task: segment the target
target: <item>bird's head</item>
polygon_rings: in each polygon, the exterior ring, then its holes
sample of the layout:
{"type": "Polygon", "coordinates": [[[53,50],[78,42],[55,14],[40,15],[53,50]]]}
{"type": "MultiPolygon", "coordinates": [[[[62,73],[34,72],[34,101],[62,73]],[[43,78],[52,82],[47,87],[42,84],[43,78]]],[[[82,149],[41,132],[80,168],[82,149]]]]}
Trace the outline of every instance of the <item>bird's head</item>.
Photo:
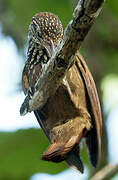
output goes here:
{"type": "Polygon", "coordinates": [[[62,24],[58,17],[52,13],[46,12],[41,12],[39,13],[34,16],[33,15],[32,21],[29,27],[29,40],[33,40],[36,43],[40,44],[41,42],[45,43],[49,45],[53,42],[54,46],[56,47],[58,43],[59,43],[62,38],[63,34],[63,29],[62,24]]]}

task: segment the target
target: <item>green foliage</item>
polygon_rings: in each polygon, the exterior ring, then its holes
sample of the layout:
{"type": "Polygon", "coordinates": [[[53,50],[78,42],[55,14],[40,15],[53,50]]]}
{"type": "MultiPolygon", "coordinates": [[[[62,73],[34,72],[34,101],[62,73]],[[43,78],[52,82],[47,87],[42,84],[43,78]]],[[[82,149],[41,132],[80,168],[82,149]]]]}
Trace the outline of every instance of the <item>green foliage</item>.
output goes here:
{"type": "MultiPolygon", "coordinates": [[[[60,163],[58,164],[41,161],[40,158],[42,154],[45,150],[49,143],[40,129],[30,129],[28,130],[20,130],[12,133],[6,132],[0,132],[0,179],[23,179],[27,179],[33,174],[38,172],[42,172],[54,174],[58,173],[62,171],[68,167],[65,163],[60,163]]],[[[88,64],[93,73],[97,85],[100,85],[102,78],[107,75],[111,73],[117,73],[118,71],[118,29],[117,31],[118,24],[117,20],[118,16],[118,1],[114,0],[106,0],[105,6],[100,17],[99,16],[94,27],[89,34],[85,42],[81,53],[86,55],[84,56],[87,57],[88,64]]],[[[0,0],[0,22],[2,26],[4,34],[11,36],[15,41],[19,49],[23,48],[25,43],[25,39],[27,39],[27,33],[29,24],[33,15],[39,12],[44,11],[49,11],[54,13],[59,16],[63,24],[64,28],[71,18],[73,10],[73,4],[74,0],[0,0]]],[[[85,146],[84,147],[82,153],[81,152],[85,164],[90,167],[90,163],[88,163],[88,159],[87,152],[85,146]]]]}
{"type": "Polygon", "coordinates": [[[18,1],[14,0],[8,0],[10,5],[10,8],[13,13],[15,23],[16,22],[18,23],[16,24],[26,30],[25,31],[26,33],[30,22],[33,15],[39,12],[46,11],[50,11],[58,15],[62,21],[64,26],[65,27],[72,15],[72,9],[70,5],[68,0],[35,0],[22,0],[18,1]]]}
{"type": "MultiPolygon", "coordinates": [[[[4,179],[7,180],[11,179],[15,180],[20,179],[24,179],[26,180],[34,174],[37,173],[43,173],[56,174],[61,172],[68,168],[68,166],[65,162],[56,164],[54,163],[43,161],[40,159],[43,153],[46,149],[47,148],[49,143],[47,139],[41,129],[30,129],[26,130],[19,130],[15,132],[0,132],[0,179],[4,179]]],[[[90,167],[88,168],[92,167],[89,161],[89,159],[87,149],[84,142],[83,147],[81,152],[81,156],[85,166],[85,164],[90,167]]]]}
{"type": "Polygon", "coordinates": [[[110,1],[112,0],[107,0],[106,3],[107,7],[111,10],[111,12],[117,16],[118,18],[118,1],[114,0],[110,1]]]}
{"type": "Polygon", "coordinates": [[[27,179],[35,173],[38,173],[36,172],[55,174],[60,172],[67,168],[67,167],[66,163],[60,163],[58,164],[47,162],[40,160],[41,156],[46,149],[48,145],[48,141],[46,137],[45,138],[43,133],[41,129],[29,129],[27,130],[21,130],[14,132],[0,132],[0,179],[6,179],[4,180],[15,179],[27,179]]]}

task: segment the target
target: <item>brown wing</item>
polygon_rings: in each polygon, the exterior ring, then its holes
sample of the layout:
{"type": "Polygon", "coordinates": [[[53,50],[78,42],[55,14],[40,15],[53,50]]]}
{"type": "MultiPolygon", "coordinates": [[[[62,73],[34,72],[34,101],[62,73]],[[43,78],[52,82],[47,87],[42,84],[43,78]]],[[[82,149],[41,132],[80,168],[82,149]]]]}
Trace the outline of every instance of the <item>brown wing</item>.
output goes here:
{"type": "Polygon", "coordinates": [[[82,56],[78,53],[77,57],[76,55],[77,62],[76,60],[76,65],[83,78],[85,84],[89,99],[88,105],[89,111],[91,115],[92,119],[93,127],[88,135],[87,140],[87,144],[89,149],[90,155],[91,160],[93,165],[96,166],[98,161],[100,157],[101,149],[101,138],[102,124],[102,120],[100,104],[96,88],[95,83],[91,74],[82,56]]]}

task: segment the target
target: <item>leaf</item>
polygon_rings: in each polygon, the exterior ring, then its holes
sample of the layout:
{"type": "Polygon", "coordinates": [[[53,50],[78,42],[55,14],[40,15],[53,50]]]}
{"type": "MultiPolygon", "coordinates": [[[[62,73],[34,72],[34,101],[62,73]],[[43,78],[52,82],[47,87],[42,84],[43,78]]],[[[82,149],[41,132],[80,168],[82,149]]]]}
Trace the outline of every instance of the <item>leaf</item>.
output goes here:
{"type": "Polygon", "coordinates": [[[40,160],[42,154],[45,150],[48,145],[48,141],[46,137],[45,138],[43,133],[41,129],[29,129],[27,130],[19,130],[15,132],[0,132],[0,179],[6,179],[4,180],[15,179],[27,179],[35,173],[46,173],[55,174],[60,172],[67,168],[67,166],[65,162],[57,164],[53,163],[47,162],[40,160]]]}
{"type": "Polygon", "coordinates": [[[112,12],[114,14],[118,17],[118,1],[114,0],[110,1],[112,0],[107,0],[106,3],[107,6],[112,12]]]}

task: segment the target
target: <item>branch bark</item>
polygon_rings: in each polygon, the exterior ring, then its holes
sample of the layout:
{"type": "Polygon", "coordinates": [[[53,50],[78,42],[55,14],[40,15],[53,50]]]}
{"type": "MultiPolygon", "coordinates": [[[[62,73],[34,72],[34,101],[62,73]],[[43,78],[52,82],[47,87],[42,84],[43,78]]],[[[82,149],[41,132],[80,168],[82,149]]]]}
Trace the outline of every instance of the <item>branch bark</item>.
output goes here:
{"type": "Polygon", "coordinates": [[[74,63],[75,59],[74,57],[76,53],[79,49],[86,36],[100,12],[103,4],[105,0],[79,0],[73,14],[73,18],[67,26],[65,30],[63,39],[61,43],[58,46],[53,56],[44,68],[42,74],[37,82],[36,86],[35,87],[36,91],[32,97],[31,96],[27,96],[24,101],[24,102],[21,107],[21,115],[25,115],[28,112],[30,112],[42,107],[46,102],[48,98],[54,94],[59,86],[65,74],[68,70],[70,66],[74,63]]]}
{"type": "Polygon", "coordinates": [[[112,177],[116,174],[118,173],[118,164],[114,165],[109,164],[107,165],[102,169],[95,174],[90,180],[105,180],[106,178],[106,180],[111,178],[112,177]]]}

